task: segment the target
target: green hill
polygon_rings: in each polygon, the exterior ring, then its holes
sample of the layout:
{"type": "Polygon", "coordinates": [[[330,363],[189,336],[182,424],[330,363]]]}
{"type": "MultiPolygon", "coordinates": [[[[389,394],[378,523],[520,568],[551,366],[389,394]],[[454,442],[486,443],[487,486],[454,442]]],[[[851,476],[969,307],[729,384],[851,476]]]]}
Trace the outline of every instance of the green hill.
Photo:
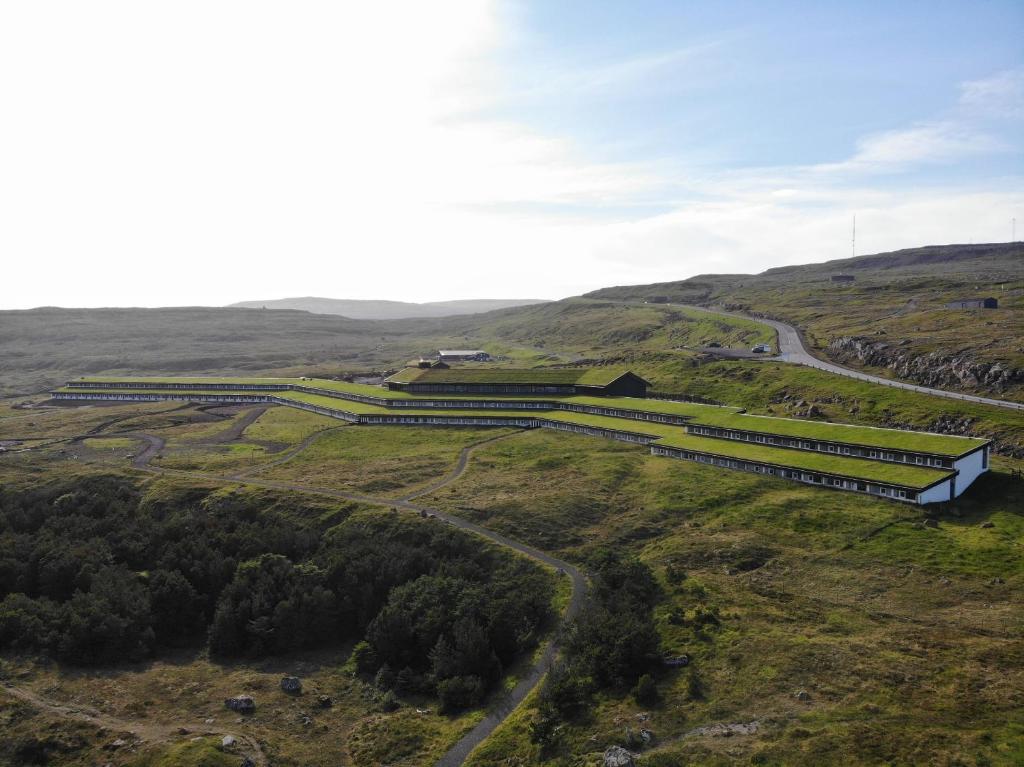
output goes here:
{"type": "Polygon", "coordinates": [[[676,302],[738,310],[791,322],[802,329],[810,345],[835,361],[927,385],[1020,398],[1024,393],[1024,245],[1000,244],[932,246],[815,264],[774,268],[757,275],[703,275],[676,282],[608,288],[586,294],[593,299],[628,301],[676,302]],[[952,310],[945,304],[961,298],[996,297],[998,310],[952,310]],[[843,275],[853,281],[833,282],[833,277],[843,275]]]}

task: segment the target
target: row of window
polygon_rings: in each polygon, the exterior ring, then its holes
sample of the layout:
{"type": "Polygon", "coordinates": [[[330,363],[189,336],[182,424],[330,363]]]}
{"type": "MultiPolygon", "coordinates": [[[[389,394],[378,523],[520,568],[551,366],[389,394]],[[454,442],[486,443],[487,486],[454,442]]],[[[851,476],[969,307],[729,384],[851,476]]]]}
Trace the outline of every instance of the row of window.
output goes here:
{"type": "Polygon", "coordinates": [[[911,453],[897,452],[851,446],[843,444],[811,441],[740,431],[698,426],[687,426],[688,433],[758,443],[775,446],[794,448],[854,457],[862,457],[893,462],[914,463],[918,465],[948,468],[953,468],[953,459],[941,458],[911,453]]]}
{"type": "Polygon", "coordinates": [[[697,462],[795,480],[807,483],[878,495],[905,500],[916,500],[916,494],[903,489],[837,477],[805,472],[793,469],[787,469],[686,451],[677,451],[664,448],[653,447],[652,454],[677,457],[697,462]]]}

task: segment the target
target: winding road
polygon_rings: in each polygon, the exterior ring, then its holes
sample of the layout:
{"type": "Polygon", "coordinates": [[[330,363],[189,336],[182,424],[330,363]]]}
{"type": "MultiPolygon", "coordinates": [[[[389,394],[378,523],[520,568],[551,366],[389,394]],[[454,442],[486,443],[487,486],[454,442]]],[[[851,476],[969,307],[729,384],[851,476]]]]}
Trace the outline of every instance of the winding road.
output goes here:
{"type": "MultiPolygon", "coordinates": [[[[163,450],[165,442],[161,437],[141,432],[119,435],[138,438],[146,444],[133,459],[133,468],[153,473],[186,476],[235,484],[243,484],[329,497],[388,508],[400,508],[439,520],[460,529],[480,536],[498,545],[516,552],[563,573],[571,579],[572,593],[562,617],[562,625],[577,615],[583,606],[588,588],[585,576],[571,564],[538,549],[461,518],[424,505],[413,503],[414,499],[438,490],[457,480],[467,470],[471,453],[484,445],[522,433],[516,432],[486,439],[463,448],[453,470],[444,478],[416,491],[397,498],[375,497],[297,483],[261,479],[250,476],[209,474],[201,472],[168,469],[152,466],[149,462],[163,450]]],[[[555,659],[558,649],[556,635],[513,689],[491,705],[485,717],[467,733],[436,763],[436,767],[459,767],[473,750],[487,738],[526,698],[539,684],[555,659]]],[[[274,464],[289,460],[330,430],[322,430],[309,436],[274,464]]],[[[265,464],[259,468],[267,468],[272,464],[265,464]]]]}
{"type": "Polygon", "coordinates": [[[711,314],[727,316],[756,321],[771,327],[777,332],[779,351],[779,355],[770,359],[803,365],[828,372],[869,382],[935,396],[1016,410],[1024,412],[1024,403],[1020,403],[925,387],[873,375],[841,366],[837,364],[819,359],[809,352],[798,329],[791,325],[780,321],[691,305],[675,304],[678,306],[711,314]]]}

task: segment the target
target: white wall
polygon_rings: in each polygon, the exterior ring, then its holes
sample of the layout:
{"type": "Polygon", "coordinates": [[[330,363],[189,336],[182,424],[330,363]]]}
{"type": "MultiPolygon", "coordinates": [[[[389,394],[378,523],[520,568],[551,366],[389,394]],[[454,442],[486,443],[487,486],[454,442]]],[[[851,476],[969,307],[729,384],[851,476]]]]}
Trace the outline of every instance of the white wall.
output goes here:
{"type": "Polygon", "coordinates": [[[919,494],[918,499],[918,504],[924,504],[942,502],[950,500],[951,480],[946,480],[919,494]]]}
{"type": "Polygon", "coordinates": [[[956,495],[958,496],[964,492],[973,482],[976,478],[987,471],[983,466],[983,455],[987,448],[983,448],[962,459],[957,460],[954,464],[954,468],[959,471],[956,480],[956,495]]]}

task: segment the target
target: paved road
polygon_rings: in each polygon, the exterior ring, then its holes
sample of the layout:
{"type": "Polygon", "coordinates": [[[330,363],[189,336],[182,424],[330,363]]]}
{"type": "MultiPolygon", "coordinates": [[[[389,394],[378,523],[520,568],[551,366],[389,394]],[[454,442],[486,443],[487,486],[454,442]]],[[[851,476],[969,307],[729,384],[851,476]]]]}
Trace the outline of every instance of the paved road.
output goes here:
{"type": "Polygon", "coordinates": [[[822,360],[812,355],[805,346],[798,330],[794,327],[781,321],[750,317],[746,315],[688,305],[679,305],[684,307],[712,314],[754,319],[775,329],[778,335],[779,355],[773,359],[803,365],[836,374],[878,384],[946,398],[1024,411],[1024,403],[1020,403],[977,396],[921,386],[880,377],[865,373],[822,360]]]}
{"type": "MultiPolygon", "coordinates": [[[[563,625],[577,615],[584,605],[588,588],[585,576],[572,565],[549,554],[464,519],[412,502],[414,498],[444,487],[459,478],[466,470],[471,453],[484,444],[513,435],[489,438],[463,449],[454,470],[448,476],[426,488],[397,499],[381,498],[288,482],[265,480],[251,477],[223,476],[200,472],[165,469],[152,466],[150,462],[164,447],[164,439],[151,434],[135,432],[130,435],[143,440],[146,446],[133,459],[133,467],[155,473],[163,473],[305,493],[353,501],[371,505],[405,509],[424,515],[433,515],[436,519],[489,540],[562,572],[571,579],[572,591],[568,605],[562,617],[563,625]]],[[[485,740],[525,699],[539,684],[555,659],[558,650],[557,637],[550,641],[544,651],[513,690],[492,705],[483,719],[465,735],[436,763],[436,767],[460,767],[473,749],[485,740]]],[[[304,440],[300,447],[305,449],[322,431],[304,440]]]]}

